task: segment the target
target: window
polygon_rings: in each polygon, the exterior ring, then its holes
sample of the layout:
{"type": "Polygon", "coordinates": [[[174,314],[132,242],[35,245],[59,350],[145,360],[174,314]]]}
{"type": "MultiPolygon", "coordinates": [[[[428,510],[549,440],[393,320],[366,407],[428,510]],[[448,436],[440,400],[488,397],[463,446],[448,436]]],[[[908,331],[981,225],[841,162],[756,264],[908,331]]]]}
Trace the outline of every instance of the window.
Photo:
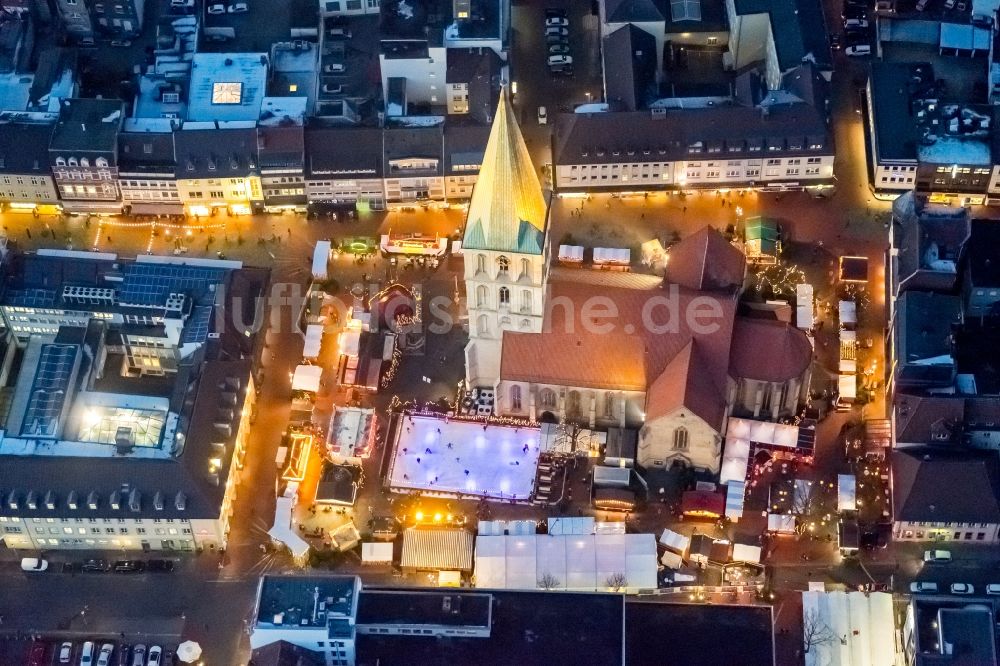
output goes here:
{"type": "Polygon", "coordinates": [[[509,259],[504,256],[500,256],[497,260],[498,266],[498,270],[499,276],[507,276],[509,269],[509,259]]]}
{"type": "Polygon", "coordinates": [[[520,385],[512,385],[510,391],[511,409],[515,411],[520,411],[522,408],[522,390],[520,385]]]}
{"type": "Polygon", "coordinates": [[[476,273],[485,272],[486,268],[486,256],[481,254],[476,257],[476,273]]]}
{"type": "Polygon", "coordinates": [[[683,427],[679,427],[675,429],[673,437],[673,449],[676,451],[688,451],[688,431],[683,427]]]}
{"type": "Polygon", "coordinates": [[[520,305],[521,312],[530,313],[532,309],[532,294],[531,290],[527,289],[523,289],[521,292],[521,307],[520,305]]]}
{"type": "Polygon", "coordinates": [[[488,317],[485,315],[480,315],[477,320],[477,331],[479,336],[485,337],[489,337],[488,317]]]}
{"type": "Polygon", "coordinates": [[[522,258],[520,261],[521,269],[519,277],[526,277],[526,278],[530,276],[530,263],[528,259],[522,258]]]}
{"type": "Polygon", "coordinates": [[[326,12],[340,12],[340,1],[330,1],[326,3],[326,12]]]}
{"type": "Polygon", "coordinates": [[[549,388],[544,388],[540,393],[540,403],[542,407],[553,408],[556,406],[556,392],[549,388]]]}
{"type": "Polygon", "coordinates": [[[361,4],[361,0],[347,0],[346,5],[346,11],[357,11],[361,10],[362,6],[361,4]]]}
{"type": "Polygon", "coordinates": [[[611,392],[606,392],[604,400],[604,418],[609,419],[614,418],[614,394],[611,392]]]}
{"type": "Polygon", "coordinates": [[[476,301],[477,307],[486,307],[488,295],[487,287],[483,285],[478,285],[476,292],[476,301]]]}
{"type": "Polygon", "coordinates": [[[509,289],[505,287],[501,287],[499,291],[499,305],[510,305],[510,293],[509,289]]]}

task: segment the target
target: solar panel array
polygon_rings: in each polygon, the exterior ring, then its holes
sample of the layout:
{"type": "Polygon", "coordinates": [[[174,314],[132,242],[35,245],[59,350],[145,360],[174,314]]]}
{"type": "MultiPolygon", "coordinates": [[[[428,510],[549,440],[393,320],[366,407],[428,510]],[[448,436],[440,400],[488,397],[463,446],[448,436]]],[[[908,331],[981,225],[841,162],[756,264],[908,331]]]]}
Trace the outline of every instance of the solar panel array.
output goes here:
{"type": "Polygon", "coordinates": [[[68,395],[71,376],[78,347],[73,345],[46,344],[42,348],[22,428],[21,435],[52,436],[56,434],[59,418],[68,395]]]}
{"type": "Polygon", "coordinates": [[[196,295],[208,289],[209,284],[221,282],[227,269],[191,266],[135,263],[124,266],[124,280],[119,300],[123,305],[162,306],[170,293],[193,293],[196,295]]]}
{"type": "Polygon", "coordinates": [[[53,290],[37,288],[31,288],[27,289],[13,290],[8,292],[7,303],[12,306],[27,307],[46,308],[53,307],[56,301],[56,292],[53,290]]]}
{"type": "Polygon", "coordinates": [[[199,343],[203,342],[207,339],[213,309],[212,306],[205,305],[203,306],[195,306],[190,317],[183,330],[181,343],[199,343]]]}

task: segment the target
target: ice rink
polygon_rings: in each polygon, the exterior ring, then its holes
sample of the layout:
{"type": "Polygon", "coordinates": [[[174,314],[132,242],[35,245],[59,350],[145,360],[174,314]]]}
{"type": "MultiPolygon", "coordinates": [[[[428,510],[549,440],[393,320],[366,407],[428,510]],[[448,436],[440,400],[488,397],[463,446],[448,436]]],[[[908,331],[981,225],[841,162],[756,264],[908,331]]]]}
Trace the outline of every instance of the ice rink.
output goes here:
{"type": "Polygon", "coordinates": [[[394,447],[389,479],[392,488],[438,494],[473,495],[506,500],[526,501],[532,493],[539,453],[540,434],[537,428],[490,425],[467,421],[446,420],[428,416],[404,416],[400,422],[394,447]]]}

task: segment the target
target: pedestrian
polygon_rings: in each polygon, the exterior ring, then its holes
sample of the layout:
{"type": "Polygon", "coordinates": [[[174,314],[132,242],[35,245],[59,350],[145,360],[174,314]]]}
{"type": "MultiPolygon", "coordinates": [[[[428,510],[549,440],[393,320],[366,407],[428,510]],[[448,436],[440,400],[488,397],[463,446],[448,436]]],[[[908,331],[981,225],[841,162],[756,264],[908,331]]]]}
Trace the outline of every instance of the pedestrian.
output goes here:
{"type": "Polygon", "coordinates": [[[465,468],[464,472],[467,477],[470,473],[470,470],[466,469],[465,468]]]}
{"type": "Polygon", "coordinates": [[[449,442],[447,445],[447,447],[449,450],[453,449],[453,443],[449,442]]]}
{"type": "Polygon", "coordinates": [[[686,205],[684,208],[683,206],[683,213],[686,213],[687,209],[686,205]]]}
{"type": "Polygon", "coordinates": [[[419,465],[421,463],[421,459],[422,458],[418,457],[417,456],[416,461],[419,465]]]}

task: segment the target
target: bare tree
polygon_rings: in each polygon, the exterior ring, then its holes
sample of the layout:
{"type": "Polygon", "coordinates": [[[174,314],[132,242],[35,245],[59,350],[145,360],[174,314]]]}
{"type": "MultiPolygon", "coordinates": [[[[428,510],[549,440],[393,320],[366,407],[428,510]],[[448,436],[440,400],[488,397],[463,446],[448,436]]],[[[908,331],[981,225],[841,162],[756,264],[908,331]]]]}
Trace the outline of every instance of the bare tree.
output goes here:
{"type": "Polygon", "coordinates": [[[558,588],[561,586],[561,582],[556,577],[550,573],[546,573],[541,576],[537,582],[538,587],[545,590],[550,590],[558,588]]]}
{"type": "Polygon", "coordinates": [[[805,487],[805,491],[801,493],[794,486],[792,492],[793,498],[791,512],[797,515],[796,532],[801,534],[807,531],[810,524],[815,526],[826,512],[824,498],[817,483],[812,483],[805,487]]]}
{"type": "Polygon", "coordinates": [[[615,592],[620,592],[628,586],[628,581],[625,573],[619,572],[610,574],[606,580],[606,586],[615,592]]]}
{"type": "Polygon", "coordinates": [[[820,618],[815,610],[806,610],[803,616],[803,648],[805,653],[809,653],[812,648],[817,646],[828,645],[837,640],[837,637],[831,628],[820,618]]]}

